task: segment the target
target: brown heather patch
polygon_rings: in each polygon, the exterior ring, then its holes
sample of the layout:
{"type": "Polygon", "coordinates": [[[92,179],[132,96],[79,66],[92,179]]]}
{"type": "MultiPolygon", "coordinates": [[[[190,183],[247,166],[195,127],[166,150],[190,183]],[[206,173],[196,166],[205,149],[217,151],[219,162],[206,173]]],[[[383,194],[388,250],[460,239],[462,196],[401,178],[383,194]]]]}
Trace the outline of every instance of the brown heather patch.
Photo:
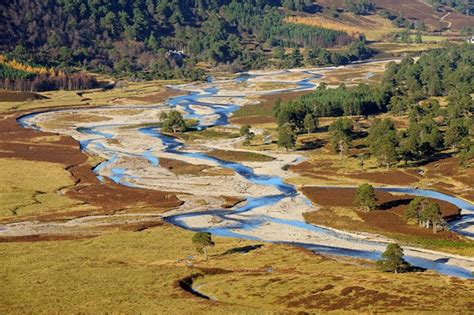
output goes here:
{"type": "MultiPolygon", "coordinates": [[[[431,229],[427,229],[421,228],[416,225],[407,224],[404,218],[404,213],[409,203],[414,197],[409,195],[393,195],[389,193],[376,190],[376,195],[378,203],[383,210],[374,210],[370,212],[360,211],[353,207],[353,202],[356,189],[334,188],[305,187],[301,190],[312,202],[321,206],[320,210],[304,214],[307,222],[319,225],[324,225],[342,229],[357,231],[367,231],[379,233],[397,234],[408,236],[419,236],[434,239],[459,240],[459,238],[455,233],[447,231],[443,231],[433,234],[431,229]],[[336,207],[346,207],[347,215],[336,215],[336,207]],[[356,215],[363,221],[356,220],[351,216],[356,215]]],[[[432,199],[427,199],[439,204],[442,210],[443,216],[446,218],[456,217],[459,213],[460,209],[446,202],[432,199]]]]}
{"type": "Polygon", "coordinates": [[[18,236],[4,237],[0,237],[0,243],[24,242],[42,242],[61,241],[78,240],[82,239],[86,239],[96,237],[93,235],[64,235],[65,234],[59,235],[54,235],[50,234],[46,235],[39,234],[37,235],[18,236]]]}
{"type": "Polygon", "coordinates": [[[371,182],[392,185],[399,185],[408,186],[418,182],[419,179],[415,171],[411,170],[387,170],[389,171],[377,172],[362,172],[354,174],[347,174],[348,177],[358,179],[363,179],[367,180],[371,182]]]}
{"type": "Polygon", "coordinates": [[[233,171],[223,168],[218,167],[214,167],[206,165],[197,164],[193,164],[178,160],[164,158],[160,158],[159,161],[160,167],[166,168],[173,173],[177,175],[204,176],[202,175],[213,176],[230,176],[235,175],[233,171]]]}
{"type": "Polygon", "coordinates": [[[186,92],[179,91],[177,90],[169,89],[164,91],[148,95],[142,96],[136,96],[128,97],[128,99],[139,102],[154,104],[155,103],[159,103],[163,102],[169,98],[172,97],[186,94],[186,92]]]}

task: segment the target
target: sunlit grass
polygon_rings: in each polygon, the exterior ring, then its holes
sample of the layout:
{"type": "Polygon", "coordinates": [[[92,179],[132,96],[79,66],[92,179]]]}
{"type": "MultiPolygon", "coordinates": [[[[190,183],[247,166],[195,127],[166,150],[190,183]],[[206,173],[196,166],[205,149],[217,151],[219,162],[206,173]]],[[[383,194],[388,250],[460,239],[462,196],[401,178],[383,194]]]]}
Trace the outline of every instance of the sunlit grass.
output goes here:
{"type": "Polygon", "coordinates": [[[0,313],[194,313],[231,314],[309,312],[332,309],[340,312],[345,310],[372,311],[403,311],[427,309],[468,311],[474,282],[448,278],[431,272],[419,274],[392,274],[378,272],[371,263],[355,260],[335,261],[289,246],[214,237],[216,245],[210,252],[210,260],[206,263],[201,255],[197,254],[192,244],[192,233],[172,226],[166,225],[141,232],[120,232],[86,240],[42,242],[38,243],[0,243],[0,260],[2,283],[0,287],[0,313]],[[209,302],[186,293],[177,285],[177,281],[193,274],[203,274],[195,283],[202,293],[217,298],[218,302],[209,302]],[[260,248],[246,253],[239,253],[235,249],[250,245],[264,245],[260,248]],[[354,285],[362,294],[350,293],[354,285]],[[231,249],[238,253],[224,254],[231,249]]]}
{"type": "Polygon", "coordinates": [[[48,212],[70,210],[78,210],[79,201],[73,200],[64,195],[59,193],[59,189],[74,185],[74,181],[69,173],[65,170],[63,165],[54,163],[30,161],[10,159],[0,159],[0,218],[15,216],[36,215],[48,212]]]}
{"type": "MultiPolygon", "coordinates": [[[[81,91],[59,91],[39,92],[39,94],[46,96],[48,99],[20,102],[0,102],[0,112],[38,108],[65,106],[73,107],[76,106],[94,106],[111,104],[121,99],[126,99],[129,97],[143,96],[161,92],[165,90],[167,85],[178,84],[183,82],[176,80],[156,80],[145,82],[129,82],[122,88],[116,88],[108,90],[96,89],[81,91]]],[[[131,99],[125,102],[134,103],[131,99]]]]}

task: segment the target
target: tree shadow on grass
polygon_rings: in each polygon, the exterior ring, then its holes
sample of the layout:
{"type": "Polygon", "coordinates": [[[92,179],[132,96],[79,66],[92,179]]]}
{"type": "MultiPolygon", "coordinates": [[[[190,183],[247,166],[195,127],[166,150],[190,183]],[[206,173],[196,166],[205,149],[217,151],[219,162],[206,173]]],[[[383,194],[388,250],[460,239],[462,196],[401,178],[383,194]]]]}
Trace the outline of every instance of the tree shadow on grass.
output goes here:
{"type": "Polygon", "coordinates": [[[405,272],[411,272],[409,273],[416,272],[424,272],[428,270],[425,268],[420,267],[411,265],[408,267],[407,267],[405,272]]]}
{"type": "Polygon", "coordinates": [[[262,245],[264,244],[259,244],[255,245],[251,245],[240,247],[233,248],[217,256],[224,256],[234,254],[243,254],[248,253],[254,250],[256,250],[264,246],[262,245]]]}
{"type": "Polygon", "coordinates": [[[408,164],[400,166],[400,167],[404,168],[417,167],[423,166],[430,163],[453,157],[455,155],[452,153],[437,153],[439,154],[434,154],[429,157],[429,158],[418,161],[413,161],[408,163],[408,164]]]}
{"type": "Polygon", "coordinates": [[[379,210],[387,210],[403,205],[407,205],[414,199],[412,198],[406,198],[402,199],[399,199],[386,202],[385,202],[381,204],[376,208],[379,210]]]}
{"type": "Polygon", "coordinates": [[[318,127],[316,131],[317,132],[322,132],[320,133],[328,132],[329,130],[329,126],[320,126],[322,127],[318,127]]]}
{"type": "Polygon", "coordinates": [[[318,139],[315,140],[303,142],[301,146],[298,149],[298,151],[305,151],[323,148],[326,143],[326,141],[318,139]]]}
{"type": "Polygon", "coordinates": [[[368,136],[368,132],[364,131],[357,131],[352,134],[352,139],[354,140],[363,139],[367,137],[368,136]]]}

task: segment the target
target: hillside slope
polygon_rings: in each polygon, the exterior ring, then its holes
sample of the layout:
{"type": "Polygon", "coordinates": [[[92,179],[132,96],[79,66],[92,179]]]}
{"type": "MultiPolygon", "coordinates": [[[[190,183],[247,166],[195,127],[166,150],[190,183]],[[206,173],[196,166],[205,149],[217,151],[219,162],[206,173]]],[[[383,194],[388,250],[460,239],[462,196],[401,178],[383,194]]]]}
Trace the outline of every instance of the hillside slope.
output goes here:
{"type": "Polygon", "coordinates": [[[199,78],[194,66],[201,61],[211,65],[232,63],[240,69],[259,68],[265,65],[264,50],[276,46],[308,46],[329,47],[348,44],[353,39],[343,32],[299,25],[283,23],[284,13],[279,9],[280,1],[272,0],[259,0],[231,1],[227,0],[207,1],[144,0],[132,1],[92,1],[88,0],[66,1],[54,0],[42,1],[14,0],[2,5],[4,9],[0,11],[0,50],[12,53],[18,59],[33,59],[41,64],[85,66],[94,71],[119,73],[123,72],[152,71],[162,78],[182,77],[199,78]]]}

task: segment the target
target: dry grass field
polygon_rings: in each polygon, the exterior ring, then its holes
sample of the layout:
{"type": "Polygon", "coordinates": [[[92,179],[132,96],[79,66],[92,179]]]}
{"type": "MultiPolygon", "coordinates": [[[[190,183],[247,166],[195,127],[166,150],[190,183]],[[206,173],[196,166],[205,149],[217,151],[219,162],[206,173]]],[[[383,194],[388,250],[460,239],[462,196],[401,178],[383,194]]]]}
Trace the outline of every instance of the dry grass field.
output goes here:
{"type": "Polygon", "coordinates": [[[85,240],[40,242],[36,243],[0,243],[0,264],[2,285],[0,289],[0,313],[27,313],[34,308],[36,314],[65,313],[146,313],[245,314],[256,313],[263,314],[308,312],[313,313],[333,311],[339,313],[408,312],[445,312],[456,310],[464,314],[473,310],[474,281],[441,276],[432,272],[401,274],[380,273],[371,262],[322,257],[301,249],[283,245],[275,245],[224,238],[214,238],[216,245],[210,252],[210,260],[206,262],[201,255],[196,254],[191,241],[192,233],[166,224],[140,232],[119,232],[85,240]],[[216,300],[209,300],[197,297],[182,288],[184,283],[194,282],[191,287],[216,300]]]}
{"type": "Polygon", "coordinates": [[[381,17],[376,15],[366,16],[358,16],[348,13],[342,13],[339,18],[334,18],[327,15],[319,14],[308,16],[293,16],[287,18],[287,22],[303,24],[336,30],[345,32],[355,37],[361,34],[365,34],[368,40],[372,41],[381,39],[389,34],[397,31],[390,21],[381,17]]]}
{"type": "Polygon", "coordinates": [[[30,93],[14,92],[15,97],[11,97],[11,92],[7,92],[0,90],[0,112],[5,112],[63,106],[73,107],[86,106],[94,106],[112,104],[154,104],[159,103],[176,94],[176,91],[168,90],[165,85],[178,84],[182,81],[160,80],[146,82],[129,82],[121,88],[108,89],[96,89],[85,91],[55,91],[36,93],[33,97],[30,93]],[[36,99],[31,102],[31,97],[36,99]]]}

